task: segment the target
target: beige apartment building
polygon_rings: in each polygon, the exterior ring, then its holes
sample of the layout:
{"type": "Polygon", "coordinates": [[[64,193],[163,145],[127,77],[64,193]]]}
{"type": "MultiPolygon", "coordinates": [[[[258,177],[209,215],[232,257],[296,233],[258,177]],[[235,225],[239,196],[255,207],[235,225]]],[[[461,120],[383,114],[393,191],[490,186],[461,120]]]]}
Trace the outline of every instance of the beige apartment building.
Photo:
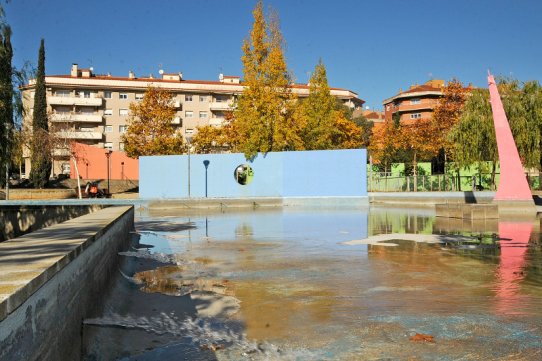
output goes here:
{"type": "MultiPolygon", "coordinates": [[[[214,126],[222,126],[226,112],[232,110],[235,97],[243,92],[244,87],[238,76],[227,76],[220,74],[218,81],[188,80],[184,79],[182,73],[169,74],[160,70],[159,78],[150,77],[137,77],[131,70],[127,77],[94,74],[92,69],[80,69],[77,64],[73,64],[69,75],[47,75],[45,79],[47,92],[47,101],[50,120],[59,133],[61,138],[116,151],[123,151],[122,134],[127,131],[130,103],[142,100],[147,87],[151,86],[166,89],[172,93],[177,111],[173,123],[186,140],[197,132],[197,127],[209,125],[214,126]]],[[[331,88],[331,93],[352,109],[360,109],[364,103],[356,93],[345,89],[331,88]]],[[[27,111],[25,121],[31,123],[33,109],[35,80],[31,80],[23,89],[23,105],[27,111]]],[[[65,173],[68,154],[59,151],[56,155],[60,160],[55,160],[54,174],[65,173]]],[[[310,89],[307,85],[295,84],[290,87],[300,98],[307,97],[310,89]]],[[[30,168],[29,158],[25,161],[26,174],[30,168]]]]}

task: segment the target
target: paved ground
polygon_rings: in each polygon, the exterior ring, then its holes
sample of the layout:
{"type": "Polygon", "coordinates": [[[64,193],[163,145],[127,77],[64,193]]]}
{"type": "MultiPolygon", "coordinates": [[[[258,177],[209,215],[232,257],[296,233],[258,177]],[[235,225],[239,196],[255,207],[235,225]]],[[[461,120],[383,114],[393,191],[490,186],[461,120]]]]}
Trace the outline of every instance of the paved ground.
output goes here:
{"type": "Polygon", "coordinates": [[[130,208],[127,207],[109,207],[102,210],[30,233],[24,236],[0,243],[0,305],[0,321],[24,302],[32,294],[64,267],[82,251],[92,243],[97,233],[130,208]]]}

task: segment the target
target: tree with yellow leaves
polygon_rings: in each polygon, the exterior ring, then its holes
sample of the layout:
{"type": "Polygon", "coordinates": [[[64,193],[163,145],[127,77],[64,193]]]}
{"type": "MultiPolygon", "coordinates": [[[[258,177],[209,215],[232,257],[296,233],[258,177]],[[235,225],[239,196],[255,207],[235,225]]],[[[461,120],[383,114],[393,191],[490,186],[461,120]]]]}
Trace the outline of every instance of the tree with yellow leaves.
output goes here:
{"type": "Polygon", "coordinates": [[[125,147],[125,151],[128,156],[134,158],[141,156],[178,154],[183,153],[184,149],[182,137],[176,131],[172,123],[175,113],[172,96],[168,91],[150,86],[145,93],[143,100],[138,103],[134,103],[130,104],[130,116],[128,130],[122,137],[125,147]]]}
{"type": "Polygon", "coordinates": [[[289,86],[291,80],[286,65],[283,49],[283,39],[281,34],[277,15],[273,13],[268,24],[265,18],[262,1],[259,1],[253,12],[254,22],[249,38],[244,41],[242,58],[245,89],[238,99],[232,123],[238,132],[236,136],[240,151],[244,152],[246,159],[253,158],[259,152],[266,153],[272,151],[293,150],[302,148],[302,143],[299,133],[300,124],[296,120],[296,99],[289,86]]]}

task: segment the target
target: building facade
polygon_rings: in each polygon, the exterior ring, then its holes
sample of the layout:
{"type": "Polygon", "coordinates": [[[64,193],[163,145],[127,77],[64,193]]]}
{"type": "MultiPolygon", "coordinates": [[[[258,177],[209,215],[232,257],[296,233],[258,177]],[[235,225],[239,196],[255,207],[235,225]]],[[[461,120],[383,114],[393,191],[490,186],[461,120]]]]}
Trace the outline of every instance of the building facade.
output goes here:
{"type": "Polygon", "coordinates": [[[430,80],[424,84],[420,85],[416,84],[410,86],[408,90],[404,91],[400,90],[398,94],[383,101],[384,111],[384,117],[387,122],[398,117],[401,122],[414,122],[417,120],[427,120],[431,119],[435,107],[438,101],[443,95],[443,88],[445,84],[444,80],[430,80]]]}
{"type": "MultiPolygon", "coordinates": [[[[47,75],[45,79],[47,92],[47,102],[50,121],[60,138],[114,151],[123,151],[124,147],[122,136],[127,130],[130,114],[129,107],[131,103],[141,101],[148,86],[165,89],[172,93],[177,112],[172,122],[185,139],[194,135],[200,126],[221,126],[225,119],[225,113],[231,111],[236,97],[243,92],[244,86],[239,76],[225,76],[220,74],[218,81],[184,80],[182,73],[165,73],[160,69],[160,78],[148,77],[137,77],[131,70],[126,78],[94,74],[92,68],[80,69],[77,64],[73,64],[68,75],[47,75]]],[[[356,93],[345,89],[331,88],[331,93],[349,107],[355,109],[361,108],[364,102],[356,93]]],[[[23,105],[26,110],[25,123],[32,124],[35,81],[31,81],[23,89],[23,105]]],[[[69,161],[67,152],[58,151],[55,155],[53,174],[69,173],[69,161]]],[[[300,98],[307,97],[309,93],[309,85],[293,84],[290,89],[300,98]]],[[[30,161],[26,157],[25,164],[25,173],[29,175],[30,161]]]]}

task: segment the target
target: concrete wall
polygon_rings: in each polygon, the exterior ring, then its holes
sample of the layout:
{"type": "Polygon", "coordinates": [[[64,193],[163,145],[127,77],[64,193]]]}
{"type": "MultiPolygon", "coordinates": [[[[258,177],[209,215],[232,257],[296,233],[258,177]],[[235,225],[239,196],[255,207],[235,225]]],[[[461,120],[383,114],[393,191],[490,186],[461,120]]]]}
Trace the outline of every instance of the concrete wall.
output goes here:
{"type": "Polygon", "coordinates": [[[87,205],[51,205],[47,206],[43,205],[12,206],[0,206],[0,242],[23,235],[27,233],[81,216],[102,208],[103,205],[93,204],[87,205]]]}
{"type": "Polygon", "coordinates": [[[108,286],[113,275],[117,272],[118,252],[128,246],[129,232],[133,229],[134,207],[109,207],[97,212],[18,238],[22,242],[8,241],[0,244],[0,270],[3,276],[2,284],[12,281],[13,287],[20,287],[7,297],[0,297],[0,360],[52,360],[57,361],[81,359],[81,335],[82,319],[95,315],[99,308],[100,302],[99,295],[108,286]],[[24,273],[17,269],[26,260],[24,273]],[[33,244],[30,251],[23,249],[27,243],[33,244]],[[7,259],[5,255],[11,249],[11,254],[7,259]],[[13,257],[21,257],[19,261],[13,261],[13,257]],[[43,263],[52,262],[43,269],[43,263]],[[25,282],[21,281],[25,277],[31,277],[25,282]]]}
{"type": "Polygon", "coordinates": [[[352,150],[281,152],[272,152],[265,155],[260,154],[252,161],[246,161],[244,154],[198,154],[190,156],[190,163],[188,155],[168,156],[140,157],[140,198],[151,199],[198,197],[218,197],[229,198],[264,197],[367,197],[366,169],[367,159],[366,149],[352,150]],[[234,171],[240,164],[248,164],[254,171],[253,181],[247,185],[241,185],[235,180],[234,171]],[[204,161],[208,161],[208,168],[204,166],[204,161]],[[190,173],[190,183],[187,177],[190,173]]]}
{"type": "MultiPolygon", "coordinates": [[[[79,143],[75,143],[72,147],[72,151],[76,154],[79,176],[83,179],[100,179],[107,180],[107,170],[108,164],[106,154],[106,149],[79,143]]],[[[121,180],[137,180],[139,172],[139,164],[138,159],[129,158],[123,151],[112,151],[110,158],[110,179],[121,180]]],[[[77,179],[75,166],[72,158],[70,161],[70,179],[77,179]]]]}

